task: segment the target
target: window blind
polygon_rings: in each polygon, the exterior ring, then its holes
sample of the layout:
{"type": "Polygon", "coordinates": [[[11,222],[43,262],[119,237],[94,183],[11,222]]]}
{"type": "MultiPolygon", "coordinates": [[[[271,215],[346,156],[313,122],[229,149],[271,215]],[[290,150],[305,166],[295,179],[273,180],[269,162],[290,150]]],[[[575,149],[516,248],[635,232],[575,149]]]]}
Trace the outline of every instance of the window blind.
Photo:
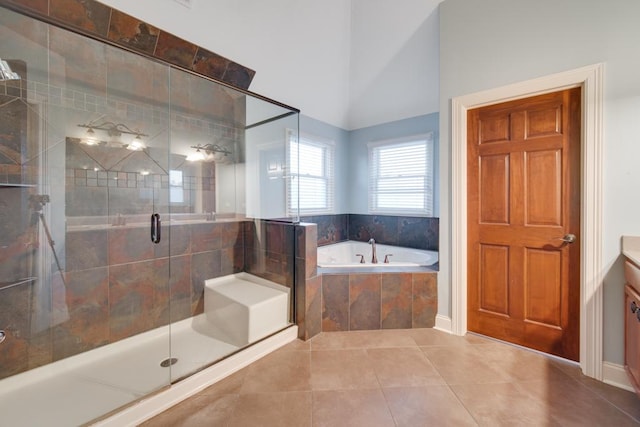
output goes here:
{"type": "Polygon", "coordinates": [[[301,214],[324,213],[332,213],[334,206],[334,143],[321,141],[320,138],[302,134],[298,140],[293,133],[289,136],[289,162],[291,169],[288,191],[288,206],[290,214],[294,214],[298,207],[301,214]]]}
{"type": "Polygon", "coordinates": [[[408,139],[369,144],[369,210],[373,213],[400,213],[432,215],[433,209],[433,138],[429,135],[422,137],[415,137],[408,139]]]}

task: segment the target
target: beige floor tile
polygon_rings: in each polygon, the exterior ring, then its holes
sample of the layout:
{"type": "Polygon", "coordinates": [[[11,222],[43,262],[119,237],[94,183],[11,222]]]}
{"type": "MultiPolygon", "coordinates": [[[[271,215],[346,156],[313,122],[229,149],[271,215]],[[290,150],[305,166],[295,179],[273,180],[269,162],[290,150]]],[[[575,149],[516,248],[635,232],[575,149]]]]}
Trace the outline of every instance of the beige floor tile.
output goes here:
{"type": "Polygon", "coordinates": [[[142,427],[192,427],[215,426],[225,426],[231,418],[239,399],[238,394],[231,394],[219,396],[195,396],[175,406],[155,417],[141,424],[142,427]]]}
{"type": "Polygon", "coordinates": [[[588,426],[640,426],[639,422],[623,412],[599,396],[583,384],[573,379],[569,378],[563,381],[550,380],[521,382],[515,384],[524,393],[530,396],[530,400],[535,399],[545,406],[548,413],[563,425],[588,426]]]}
{"type": "Polygon", "coordinates": [[[346,391],[313,391],[313,427],[341,427],[345,426],[354,427],[385,427],[394,426],[394,422],[381,389],[362,389],[346,391]]]}
{"type": "Polygon", "coordinates": [[[581,374],[578,379],[582,384],[602,398],[609,402],[638,421],[640,421],[640,397],[633,392],[629,391],[592,379],[581,374]]]}
{"type": "Polygon", "coordinates": [[[324,332],[311,340],[311,350],[317,350],[346,349],[369,348],[408,347],[417,347],[408,330],[377,330],[373,331],[324,332]]]}
{"type": "Polygon", "coordinates": [[[424,354],[419,348],[380,348],[376,349],[367,349],[367,353],[375,371],[380,387],[419,386],[434,384],[445,384],[443,379],[424,354]]]}
{"type": "Polygon", "coordinates": [[[249,368],[244,368],[233,374],[223,379],[201,391],[198,395],[218,395],[235,394],[239,394],[247,372],[249,368]]]}
{"type": "Polygon", "coordinates": [[[146,422],[142,426],[310,426],[313,419],[314,426],[462,426],[469,425],[494,426],[530,425],[543,426],[640,426],[640,400],[634,394],[585,377],[577,365],[475,335],[457,337],[432,329],[363,331],[324,333],[307,342],[295,341],[146,422]]]}
{"type": "MultiPolygon", "coordinates": [[[[289,427],[293,426],[300,427],[311,427],[312,403],[312,397],[311,392],[286,392],[284,393],[272,393],[248,394],[239,396],[234,412],[227,426],[232,427],[254,427],[258,426],[265,427],[289,427]]],[[[203,425],[218,426],[212,423],[203,425]]]]}
{"type": "Polygon", "coordinates": [[[420,329],[413,329],[406,331],[414,340],[418,346],[452,346],[465,345],[486,344],[491,342],[490,340],[476,335],[468,334],[462,337],[453,335],[448,333],[431,328],[424,328],[420,329]]]}
{"type": "Polygon", "coordinates": [[[506,376],[508,381],[520,381],[546,379],[551,380],[563,380],[568,378],[567,374],[562,371],[553,363],[551,358],[536,352],[507,344],[494,342],[489,344],[474,347],[474,351],[479,355],[477,359],[506,376]]]}
{"type": "Polygon", "coordinates": [[[384,388],[383,392],[397,426],[402,427],[435,426],[473,426],[477,425],[470,413],[464,407],[448,386],[434,385],[423,387],[384,388]]]}
{"type": "Polygon", "coordinates": [[[299,339],[297,339],[285,345],[276,351],[310,351],[311,347],[310,341],[303,341],[299,339]]]}
{"type": "Polygon", "coordinates": [[[370,388],[379,388],[379,384],[372,364],[368,357],[366,350],[362,349],[354,349],[350,350],[335,350],[311,351],[311,386],[313,390],[340,390],[370,388]]]}
{"type": "Polygon", "coordinates": [[[561,425],[552,415],[548,407],[521,390],[518,386],[512,383],[493,383],[491,384],[464,384],[452,385],[451,388],[458,398],[480,426],[557,426],[561,425]]]}
{"type": "Polygon", "coordinates": [[[311,390],[310,383],[310,352],[306,351],[283,351],[281,352],[274,352],[255,362],[246,368],[246,373],[240,390],[240,394],[255,393],[277,392],[296,391],[307,391],[311,390]]]}
{"type": "Polygon", "coordinates": [[[420,347],[435,368],[448,384],[500,383],[509,381],[509,376],[504,373],[501,369],[492,367],[481,359],[481,354],[475,348],[479,346],[447,346],[445,347],[436,346],[432,347],[420,347]]]}

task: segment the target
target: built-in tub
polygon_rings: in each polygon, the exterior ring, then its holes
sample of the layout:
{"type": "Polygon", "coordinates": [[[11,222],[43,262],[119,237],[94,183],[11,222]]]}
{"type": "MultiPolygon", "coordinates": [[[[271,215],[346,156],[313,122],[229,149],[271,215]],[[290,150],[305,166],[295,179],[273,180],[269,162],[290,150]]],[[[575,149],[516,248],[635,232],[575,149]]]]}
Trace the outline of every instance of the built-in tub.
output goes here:
{"type": "Polygon", "coordinates": [[[400,268],[410,269],[423,268],[437,269],[438,257],[438,252],[380,244],[376,243],[376,250],[378,263],[372,263],[372,245],[366,242],[350,241],[342,242],[318,247],[317,254],[317,264],[320,269],[353,269],[396,270],[400,268]],[[365,262],[361,263],[362,257],[357,254],[363,255],[365,262]],[[388,254],[388,263],[384,262],[388,254]]]}

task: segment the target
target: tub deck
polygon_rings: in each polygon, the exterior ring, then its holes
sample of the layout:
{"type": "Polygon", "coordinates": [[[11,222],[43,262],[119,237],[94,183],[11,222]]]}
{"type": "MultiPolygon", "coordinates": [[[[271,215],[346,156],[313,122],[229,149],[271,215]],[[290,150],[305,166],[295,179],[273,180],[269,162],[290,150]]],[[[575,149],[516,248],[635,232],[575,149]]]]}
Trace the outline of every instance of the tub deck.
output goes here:
{"type": "Polygon", "coordinates": [[[376,264],[362,264],[358,265],[350,264],[339,264],[333,265],[329,264],[325,266],[318,265],[318,274],[344,274],[349,273],[354,274],[363,273],[408,273],[431,272],[438,272],[438,263],[428,266],[421,266],[414,264],[409,264],[401,263],[393,264],[389,263],[381,266],[376,264]]]}

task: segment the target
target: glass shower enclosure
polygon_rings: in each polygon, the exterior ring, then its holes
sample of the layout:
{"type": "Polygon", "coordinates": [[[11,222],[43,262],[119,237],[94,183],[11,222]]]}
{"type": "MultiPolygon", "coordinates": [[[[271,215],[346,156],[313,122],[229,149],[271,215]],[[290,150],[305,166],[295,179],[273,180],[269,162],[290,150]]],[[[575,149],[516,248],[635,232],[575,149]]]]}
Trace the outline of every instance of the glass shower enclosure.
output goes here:
{"type": "Polygon", "coordinates": [[[287,135],[299,132],[297,110],[0,7],[0,271],[0,425],[74,425],[88,423],[165,387],[293,324],[294,224],[299,220],[295,202],[288,201],[287,135]],[[260,303],[263,311],[249,310],[260,303]]]}

